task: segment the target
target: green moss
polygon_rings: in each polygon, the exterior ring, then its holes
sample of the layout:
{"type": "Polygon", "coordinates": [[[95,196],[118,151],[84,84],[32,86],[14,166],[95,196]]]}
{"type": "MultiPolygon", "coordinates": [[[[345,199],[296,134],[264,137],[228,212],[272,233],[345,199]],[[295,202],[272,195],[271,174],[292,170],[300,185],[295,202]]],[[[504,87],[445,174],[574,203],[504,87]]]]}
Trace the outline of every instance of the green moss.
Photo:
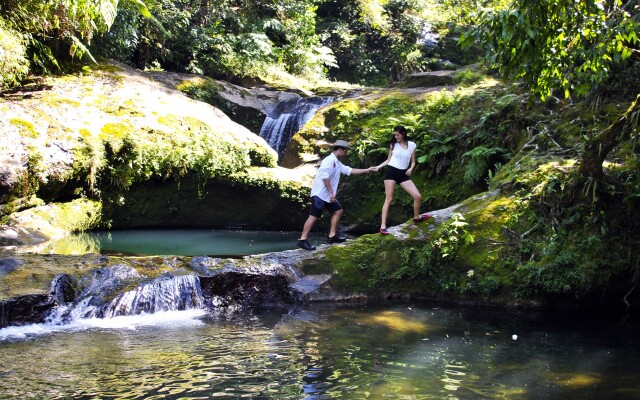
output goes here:
{"type": "Polygon", "coordinates": [[[504,270],[505,264],[501,259],[500,254],[496,249],[497,244],[506,242],[504,229],[508,224],[516,210],[516,200],[511,196],[477,197],[463,203],[461,208],[464,212],[465,218],[469,224],[468,230],[476,239],[474,243],[461,249],[458,255],[460,261],[465,267],[483,270],[490,264],[492,272],[499,274],[504,270]]]}
{"type": "Polygon", "coordinates": [[[103,63],[99,63],[97,64],[89,65],[85,65],[83,68],[83,72],[90,73],[94,71],[98,71],[105,72],[112,74],[115,74],[119,72],[123,72],[124,70],[116,65],[103,63]]]}
{"type": "Polygon", "coordinates": [[[86,140],[87,139],[91,138],[93,136],[90,130],[89,130],[85,128],[80,128],[78,131],[78,132],[82,138],[86,140]]]}
{"type": "Polygon", "coordinates": [[[26,137],[32,138],[36,138],[39,136],[38,132],[34,129],[34,125],[30,122],[19,119],[13,118],[9,122],[13,125],[17,127],[22,135],[26,137]]]}
{"type": "Polygon", "coordinates": [[[117,139],[121,139],[128,135],[132,133],[134,129],[130,124],[126,123],[107,123],[101,129],[100,139],[109,139],[113,138],[117,139]]]}
{"type": "Polygon", "coordinates": [[[211,102],[219,101],[219,92],[221,88],[216,82],[209,78],[204,78],[198,77],[180,82],[176,87],[176,89],[197,100],[206,102],[211,104],[211,102]]]}
{"type": "Polygon", "coordinates": [[[101,222],[101,215],[102,204],[96,201],[85,199],[77,199],[67,203],[53,203],[43,207],[38,207],[29,211],[34,220],[41,220],[42,224],[37,226],[44,227],[49,226],[53,229],[61,229],[67,232],[78,232],[96,228],[101,222]]]}
{"type": "Polygon", "coordinates": [[[309,196],[309,188],[301,182],[296,180],[288,180],[275,175],[271,169],[250,167],[245,170],[237,172],[229,176],[230,180],[233,185],[238,185],[260,191],[269,191],[274,190],[280,193],[280,198],[287,201],[292,201],[302,206],[307,204],[309,196]]]}
{"type": "Polygon", "coordinates": [[[73,108],[77,108],[81,106],[81,103],[75,100],[71,100],[71,99],[52,94],[50,94],[42,98],[44,102],[51,107],[56,108],[63,108],[66,106],[70,106],[73,108]]]}
{"type": "Polygon", "coordinates": [[[138,107],[131,99],[126,100],[121,103],[113,103],[111,99],[106,99],[103,103],[102,107],[102,111],[108,114],[113,115],[119,117],[143,117],[146,115],[139,110],[138,107]]]}

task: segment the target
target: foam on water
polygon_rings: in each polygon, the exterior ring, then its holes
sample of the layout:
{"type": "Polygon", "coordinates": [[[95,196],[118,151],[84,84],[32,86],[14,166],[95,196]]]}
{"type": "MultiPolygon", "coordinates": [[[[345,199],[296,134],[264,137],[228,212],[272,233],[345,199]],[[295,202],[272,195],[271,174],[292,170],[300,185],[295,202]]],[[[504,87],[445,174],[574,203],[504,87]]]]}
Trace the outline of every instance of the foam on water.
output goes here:
{"type": "Polygon", "coordinates": [[[148,326],[172,328],[171,327],[199,326],[205,324],[199,319],[207,313],[202,309],[189,309],[178,311],[163,311],[150,314],[143,313],[143,314],[127,316],[119,316],[111,318],[90,318],[73,320],[66,324],[41,323],[22,326],[12,326],[0,329],[0,341],[31,338],[61,332],[74,332],[92,329],[135,329],[148,326]]]}

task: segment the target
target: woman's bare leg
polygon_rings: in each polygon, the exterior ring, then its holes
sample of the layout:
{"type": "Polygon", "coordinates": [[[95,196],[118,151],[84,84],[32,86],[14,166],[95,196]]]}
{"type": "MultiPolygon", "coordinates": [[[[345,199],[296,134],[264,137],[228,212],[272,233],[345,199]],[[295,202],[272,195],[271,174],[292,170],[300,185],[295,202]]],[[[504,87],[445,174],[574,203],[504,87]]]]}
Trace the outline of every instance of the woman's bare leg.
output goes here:
{"type": "Polygon", "coordinates": [[[410,194],[413,199],[413,208],[414,214],[413,218],[416,219],[420,218],[421,199],[421,195],[415,184],[410,180],[400,183],[400,185],[406,192],[410,194]]]}
{"type": "Polygon", "coordinates": [[[384,180],[385,192],[385,200],[382,208],[381,223],[380,229],[386,229],[386,223],[388,215],[389,208],[392,201],[395,187],[396,183],[394,180],[384,180]]]}

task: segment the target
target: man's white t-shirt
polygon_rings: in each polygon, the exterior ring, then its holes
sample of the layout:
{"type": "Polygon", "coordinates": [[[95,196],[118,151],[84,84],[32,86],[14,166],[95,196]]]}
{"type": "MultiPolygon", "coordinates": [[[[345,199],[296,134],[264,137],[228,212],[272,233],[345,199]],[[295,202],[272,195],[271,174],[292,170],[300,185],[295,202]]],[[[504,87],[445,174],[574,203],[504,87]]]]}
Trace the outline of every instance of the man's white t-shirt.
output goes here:
{"type": "Polygon", "coordinates": [[[341,163],[335,155],[336,154],[332,153],[323,160],[318,170],[313,183],[311,191],[311,196],[317,196],[326,202],[330,202],[330,194],[324,183],[324,179],[329,179],[331,188],[332,188],[334,196],[336,195],[341,174],[350,175],[352,170],[352,168],[341,163]]]}
{"type": "Polygon", "coordinates": [[[398,169],[404,170],[409,168],[411,160],[411,157],[416,148],[416,144],[412,141],[408,141],[406,149],[402,148],[398,143],[394,143],[393,146],[391,158],[388,165],[398,169]]]}

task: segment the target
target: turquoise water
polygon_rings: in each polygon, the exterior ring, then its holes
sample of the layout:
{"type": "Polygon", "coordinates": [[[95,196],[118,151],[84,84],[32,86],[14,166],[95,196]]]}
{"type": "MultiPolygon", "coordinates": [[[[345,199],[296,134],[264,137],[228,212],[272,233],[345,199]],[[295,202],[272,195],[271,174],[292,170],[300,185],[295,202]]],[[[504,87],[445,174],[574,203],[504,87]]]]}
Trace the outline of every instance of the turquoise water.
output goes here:
{"type": "MultiPolygon", "coordinates": [[[[267,231],[215,230],[129,230],[85,232],[73,235],[47,245],[36,250],[41,253],[64,254],[81,254],[94,253],[107,254],[114,253],[132,255],[171,255],[194,256],[198,255],[219,256],[242,256],[295,249],[300,232],[267,231]]],[[[318,233],[309,239],[317,245],[326,243],[326,239],[318,233]]]]}
{"type": "Polygon", "coordinates": [[[424,305],[396,305],[357,307],[324,305],[249,314],[212,314],[190,311],[86,321],[65,327],[32,326],[0,329],[0,398],[20,399],[355,399],[640,399],[640,353],[638,327],[580,317],[541,318],[537,315],[502,310],[498,312],[424,305]]]}

